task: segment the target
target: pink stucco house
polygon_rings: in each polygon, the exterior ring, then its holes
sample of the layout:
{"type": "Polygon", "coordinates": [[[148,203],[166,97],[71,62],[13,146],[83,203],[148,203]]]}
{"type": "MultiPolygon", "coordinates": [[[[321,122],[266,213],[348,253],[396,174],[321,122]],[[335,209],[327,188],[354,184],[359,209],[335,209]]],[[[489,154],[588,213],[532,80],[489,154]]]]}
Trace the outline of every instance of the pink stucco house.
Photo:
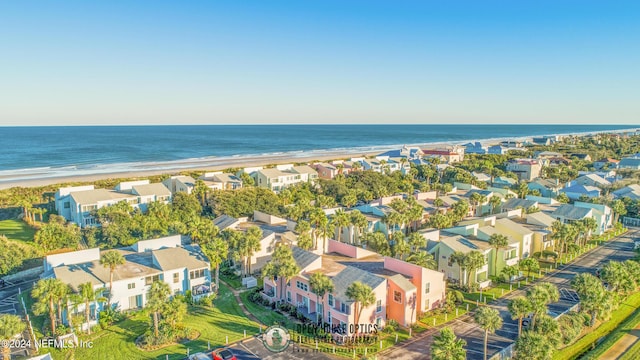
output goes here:
{"type": "Polygon", "coordinates": [[[358,323],[370,326],[375,324],[381,329],[389,318],[395,320],[402,326],[408,326],[414,323],[420,313],[437,308],[443,304],[445,297],[445,285],[444,274],[396,259],[382,256],[373,252],[329,239],[328,254],[320,255],[305,251],[296,247],[292,248],[294,258],[301,270],[299,274],[291,279],[283,290],[281,281],[264,278],[263,296],[272,301],[283,301],[294,305],[306,316],[314,321],[321,317],[322,321],[333,326],[340,325],[348,331],[342,335],[355,335],[356,314],[354,302],[346,296],[347,289],[353,282],[359,281],[372,287],[376,300],[373,304],[363,309],[358,323]],[[330,277],[334,285],[334,291],[330,294],[325,295],[324,303],[310,290],[309,277],[316,272],[321,272],[330,277]]]}

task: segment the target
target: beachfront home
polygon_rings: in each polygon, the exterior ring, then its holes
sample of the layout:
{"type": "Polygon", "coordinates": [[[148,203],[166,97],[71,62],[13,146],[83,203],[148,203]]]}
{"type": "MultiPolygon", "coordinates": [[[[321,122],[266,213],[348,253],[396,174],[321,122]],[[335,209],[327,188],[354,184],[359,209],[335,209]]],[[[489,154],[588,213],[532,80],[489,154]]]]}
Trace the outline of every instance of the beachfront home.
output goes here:
{"type": "MultiPolygon", "coordinates": [[[[155,281],[165,281],[169,286],[172,294],[186,294],[189,290],[195,300],[212,292],[212,285],[209,261],[197,245],[182,245],[181,235],[175,235],[151,240],[141,241],[129,247],[110,250],[120,252],[125,259],[125,263],[116,267],[113,276],[113,286],[111,294],[111,305],[120,310],[140,309],[146,305],[150,286],[155,281]]],[[[109,296],[110,269],[100,264],[100,257],[105,251],[95,248],[47,256],[44,260],[44,278],[50,277],[59,279],[77,292],[80,285],[89,282],[95,290],[103,290],[104,296],[109,296]]],[[[90,310],[92,320],[91,325],[95,324],[99,313],[106,303],[93,303],[90,310]]],[[[76,311],[84,315],[84,304],[78,304],[76,311]]]]}
{"type": "Polygon", "coordinates": [[[171,200],[171,192],[161,183],[155,183],[151,184],[148,180],[121,182],[113,190],[101,189],[95,189],[93,185],[85,186],[60,188],[55,195],[55,208],[59,215],[64,217],[68,221],[75,223],[82,228],[97,225],[94,215],[94,211],[106,206],[110,206],[125,201],[134,208],[139,208],[142,212],[146,211],[149,203],[156,201],[167,203],[171,200]]]}
{"type": "Polygon", "coordinates": [[[467,284],[468,276],[476,276],[470,282],[478,284],[480,288],[484,288],[490,285],[489,274],[489,261],[491,257],[492,248],[486,241],[474,240],[469,239],[461,235],[445,236],[440,237],[440,241],[437,246],[438,260],[438,270],[444,272],[445,276],[450,280],[467,284]],[[473,251],[478,251],[485,256],[485,265],[475,271],[471,275],[467,270],[461,271],[459,265],[451,259],[451,255],[458,251],[467,254],[473,251]]]}
{"type": "Polygon", "coordinates": [[[468,143],[464,145],[465,147],[465,152],[467,153],[480,154],[486,154],[487,152],[487,147],[483,146],[480,142],[476,142],[472,143],[468,143]]]}
{"type": "Polygon", "coordinates": [[[209,172],[202,175],[199,179],[203,181],[206,186],[211,189],[224,190],[236,190],[242,188],[243,183],[241,179],[237,176],[233,174],[226,173],[220,172],[209,172]]]}
{"type": "Polygon", "coordinates": [[[332,164],[326,163],[317,163],[311,166],[317,171],[318,175],[319,178],[326,179],[333,179],[338,173],[339,175],[338,167],[332,164]]]}
{"type": "Polygon", "coordinates": [[[265,278],[263,296],[272,301],[283,301],[297,306],[299,311],[308,318],[316,321],[319,317],[324,322],[334,326],[342,325],[347,331],[341,335],[352,335],[357,313],[354,301],[346,295],[348,287],[357,281],[370,286],[376,299],[374,303],[362,310],[358,323],[375,324],[382,328],[388,319],[396,320],[401,326],[408,326],[416,322],[416,318],[423,312],[440,307],[444,301],[446,287],[443,274],[437,271],[410,264],[398,259],[382,256],[373,252],[329,239],[328,254],[320,255],[294,247],[292,249],[294,258],[300,269],[300,273],[293,277],[286,285],[277,280],[265,278]],[[313,293],[309,280],[313,273],[322,273],[330,278],[334,286],[333,292],[326,294],[324,303],[313,293]]]}
{"type": "Polygon", "coordinates": [[[318,177],[318,172],[309,166],[294,166],[290,164],[288,165],[279,165],[274,168],[260,169],[255,171],[250,174],[254,179],[257,186],[268,188],[275,192],[278,192],[292,185],[305,182],[315,182],[318,177]]]}
{"type": "Polygon", "coordinates": [[[454,147],[447,148],[427,149],[422,149],[422,154],[423,158],[433,158],[438,159],[442,163],[450,164],[453,163],[464,161],[465,147],[456,146],[454,147]]]}
{"type": "Polygon", "coordinates": [[[590,198],[599,197],[602,191],[598,188],[593,186],[579,185],[573,185],[564,188],[559,191],[565,193],[569,199],[573,200],[577,200],[584,196],[590,198]]]}
{"type": "Polygon", "coordinates": [[[162,182],[171,192],[173,194],[180,192],[185,192],[183,193],[191,194],[195,186],[196,180],[189,176],[180,175],[176,175],[166,179],[162,182]]]}
{"type": "Polygon", "coordinates": [[[516,174],[519,180],[530,181],[534,179],[539,177],[542,168],[542,164],[540,160],[534,159],[514,159],[510,160],[506,166],[506,170],[512,172],[516,174]]]}

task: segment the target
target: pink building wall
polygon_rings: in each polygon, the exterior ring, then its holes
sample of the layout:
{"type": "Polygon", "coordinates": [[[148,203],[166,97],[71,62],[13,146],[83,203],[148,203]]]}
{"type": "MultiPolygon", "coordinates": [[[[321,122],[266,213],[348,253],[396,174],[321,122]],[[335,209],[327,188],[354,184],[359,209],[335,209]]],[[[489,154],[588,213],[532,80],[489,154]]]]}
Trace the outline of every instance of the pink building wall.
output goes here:
{"type": "Polygon", "coordinates": [[[333,252],[352,258],[358,259],[373,255],[377,253],[367,250],[351,245],[344,243],[339,242],[335,240],[329,239],[328,242],[328,251],[329,253],[333,252]]]}
{"type": "Polygon", "coordinates": [[[445,277],[443,273],[434,270],[423,268],[417,265],[411,264],[395,258],[385,257],[384,262],[385,269],[391,270],[409,277],[412,284],[416,285],[417,291],[417,313],[421,313],[439,307],[445,299],[446,289],[445,277]],[[429,292],[425,292],[428,288],[429,292]]]}
{"type": "Polygon", "coordinates": [[[412,302],[417,295],[417,291],[415,290],[406,292],[391,280],[388,280],[387,312],[387,319],[392,319],[398,322],[402,326],[409,326],[415,322],[418,310],[412,311],[413,306],[412,302]],[[400,292],[401,296],[400,302],[395,301],[395,291],[400,292]]]}

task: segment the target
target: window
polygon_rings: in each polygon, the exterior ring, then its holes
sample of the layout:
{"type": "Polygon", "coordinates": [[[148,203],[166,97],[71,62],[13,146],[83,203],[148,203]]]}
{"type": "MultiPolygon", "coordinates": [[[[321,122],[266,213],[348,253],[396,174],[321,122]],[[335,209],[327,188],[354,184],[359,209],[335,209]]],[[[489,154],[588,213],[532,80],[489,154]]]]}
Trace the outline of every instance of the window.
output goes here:
{"type": "Polygon", "coordinates": [[[376,312],[380,312],[382,309],[382,302],[381,300],[377,300],[376,305],[376,312]]]}
{"type": "Polygon", "coordinates": [[[128,285],[128,289],[135,289],[135,283],[129,283],[128,285]]]}
{"type": "Polygon", "coordinates": [[[178,283],[179,281],[179,273],[174,273],[173,276],[173,281],[174,283],[178,283]]]}
{"type": "Polygon", "coordinates": [[[153,276],[149,276],[145,278],[145,285],[151,285],[153,282],[161,280],[161,279],[160,275],[155,275],[153,276]]]}
{"type": "Polygon", "coordinates": [[[308,291],[308,285],[299,281],[296,281],[296,287],[301,290],[306,291],[308,291]]]}
{"type": "Polygon", "coordinates": [[[401,292],[397,291],[394,290],[394,292],[393,297],[395,302],[402,303],[402,296],[401,292]]]}
{"type": "Polygon", "coordinates": [[[332,294],[329,294],[328,298],[328,302],[329,306],[334,306],[334,298],[332,294]]]}
{"type": "Polygon", "coordinates": [[[65,209],[69,209],[70,207],[70,202],[64,202],[64,207],[65,209]]]}
{"type": "Polygon", "coordinates": [[[341,303],[341,307],[340,311],[345,314],[349,315],[349,308],[345,303],[341,303]]]}
{"type": "Polygon", "coordinates": [[[425,286],[425,294],[429,294],[430,292],[430,283],[426,283],[425,286]]]}
{"type": "Polygon", "coordinates": [[[379,328],[380,327],[382,322],[382,318],[381,317],[377,317],[379,318],[376,318],[376,324],[379,328]]]}
{"type": "Polygon", "coordinates": [[[290,302],[291,302],[291,292],[289,291],[287,291],[287,301],[290,302]]]}
{"type": "Polygon", "coordinates": [[[198,269],[200,270],[195,270],[190,272],[190,279],[195,279],[205,277],[205,269],[198,269]]]}
{"type": "Polygon", "coordinates": [[[427,298],[425,301],[425,310],[430,310],[430,299],[427,298]]]}

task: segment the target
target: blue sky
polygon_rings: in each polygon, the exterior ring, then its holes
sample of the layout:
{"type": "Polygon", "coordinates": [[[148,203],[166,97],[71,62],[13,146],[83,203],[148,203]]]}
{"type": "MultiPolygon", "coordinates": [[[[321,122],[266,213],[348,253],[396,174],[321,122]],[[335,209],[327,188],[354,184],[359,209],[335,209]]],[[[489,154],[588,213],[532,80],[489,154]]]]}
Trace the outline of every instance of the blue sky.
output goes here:
{"type": "Polygon", "coordinates": [[[277,1],[35,1],[0,1],[0,125],[273,123],[640,123],[640,2],[622,1],[374,1],[319,0],[277,1]]]}

